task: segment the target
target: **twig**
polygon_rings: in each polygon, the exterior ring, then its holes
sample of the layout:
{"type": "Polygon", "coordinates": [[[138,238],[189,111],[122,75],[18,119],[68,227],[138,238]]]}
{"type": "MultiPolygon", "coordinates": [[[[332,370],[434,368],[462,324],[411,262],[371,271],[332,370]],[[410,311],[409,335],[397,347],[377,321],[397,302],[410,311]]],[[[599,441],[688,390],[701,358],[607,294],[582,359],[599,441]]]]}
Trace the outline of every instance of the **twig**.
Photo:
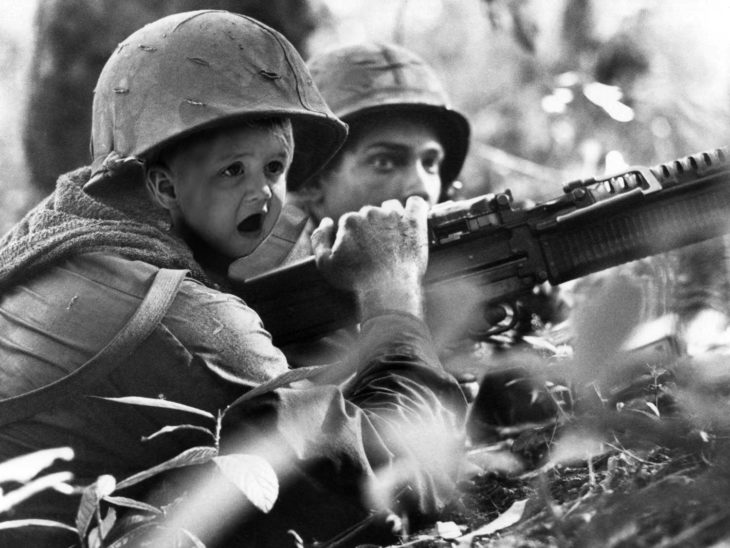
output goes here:
{"type": "Polygon", "coordinates": [[[569,515],[576,509],[584,502],[588,499],[595,498],[599,495],[596,491],[592,490],[588,490],[586,493],[581,496],[575,501],[571,507],[564,511],[563,518],[565,518],[569,515]]]}
{"type": "Polygon", "coordinates": [[[556,536],[561,546],[568,546],[568,541],[563,531],[562,524],[562,519],[563,515],[562,511],[554,502],[550,492],[548,479],[545,473],[541,473],[538,477],[537,481],[538,485],[538,491],[545,504],[548,513],[553,523],[556,536]]]}
{"type": "Polygon", "coordinates": [[[596,476],[593,464],[593,457],[590,453],[587,456],[587,463],[589,478],[589,486],[594,487],[597,485],[596,476]]]}
{"type": "Polygon", "coordinates": [[[658,464],[641,458],[631,451],[625,448],[619,444],[614,444],[607,442],[603,442],[608,446],[617,451],[625,454],[637,461],[642,463],[652,465],[658,464]]]}

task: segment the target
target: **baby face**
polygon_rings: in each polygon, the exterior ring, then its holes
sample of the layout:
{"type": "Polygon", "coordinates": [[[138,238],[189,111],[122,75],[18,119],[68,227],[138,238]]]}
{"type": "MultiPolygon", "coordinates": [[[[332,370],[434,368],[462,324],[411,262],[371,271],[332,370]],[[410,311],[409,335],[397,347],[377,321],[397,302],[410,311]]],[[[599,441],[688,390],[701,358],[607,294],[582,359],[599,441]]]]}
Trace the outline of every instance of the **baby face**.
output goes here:
{"type": "Polygon", "coordinates": [[[272,230],[280,215],[285,185],[285,176],[290,165],[293,147],[291,133],[262,127],[237,127],[216,132],[209,138],[200,140],[179,150],[168,163],[175,191],[176,210],[173,219],[174,224],[183,224],[185,232],[190,230],[219,253],[230,258],[238,258],[250,254],[272,230]]]}

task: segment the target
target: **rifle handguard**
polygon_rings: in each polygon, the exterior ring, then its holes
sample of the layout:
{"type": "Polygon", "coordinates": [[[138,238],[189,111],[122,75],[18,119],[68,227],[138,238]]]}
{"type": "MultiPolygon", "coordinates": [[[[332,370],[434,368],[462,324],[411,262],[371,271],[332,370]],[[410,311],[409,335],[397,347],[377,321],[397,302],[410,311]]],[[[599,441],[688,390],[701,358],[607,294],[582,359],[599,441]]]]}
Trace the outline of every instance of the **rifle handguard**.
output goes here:
{"type": "MultiPolygon", "coordinates": [[[[463,201],[438,204],[429,213],[430,258],[425,278],[427,303],[448,302],[458,284],[472,288],[469,299],[473,302],[474,314],[481,318],[484,305],[511,301],[546,280],[555,285],[604,269],[708,239],[730,232],[730,169],[725,148],[692,155],[650,168],[635,167],[610,176],[571,182],[565,185],[563,196],[526,208],[515,207],[510,191],[487,195],[463,201]]],[[[313,257],[245,281],[237,290],[258,313],[278,344],[307,340],[358,321],[353,296],[330,286],[317,270],[313,257]]],[[[435,328],[449,317],[439,318],[439,303],[430,307],[435,328]]]]}

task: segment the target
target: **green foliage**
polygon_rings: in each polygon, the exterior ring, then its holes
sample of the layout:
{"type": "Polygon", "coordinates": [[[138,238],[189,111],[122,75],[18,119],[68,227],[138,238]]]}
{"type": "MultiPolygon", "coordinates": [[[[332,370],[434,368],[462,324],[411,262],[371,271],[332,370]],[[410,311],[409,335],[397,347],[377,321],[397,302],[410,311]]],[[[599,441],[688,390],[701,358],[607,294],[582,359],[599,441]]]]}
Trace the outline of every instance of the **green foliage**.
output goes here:
{"type": "MultiPolygon", "coordinates": [[[[186,546],[204,547],[202,541],[186,529],[166,530],[165,523],[167,517],[165,509],[118,494],[121,491],[166,473],[183,468],[214,463],[223,476],[262,512],[270,512],[278,496],[278,479],[272,466],[262,457],[242,454],[219,455],[220,427],[224,412],[217,417],[206,411],[186,405],[159,399],[138,397],[101,398],[123,404],[180,411],[204,417],[212,421],[212,429],[190,424],[168,425],[142,439],[147,440],[185,430],[202,431],[211,437],[214,446],[192,447],[172,458],[119,481],[111,475],[100,475],[95,482],[83,489],[74,526],[49,520],[36,519],[0,521],[0,530],[29,527],[54,527],[77,533],[84,548],[106,547],[105,539],[117,521],[118,514],[114,507],[129,510],[144,516],[144,523],[116,539],[111,546],[122,546],[146,534],[162,534],[167,539],[175,537],[186,546]]],[[[72,477],[71,473],[61,472],[34,479],[38,473],[58,460],[71,460],[74,454],[68,447],[41,451],[0,463],[0,483],[25,483],[19,489],[6,493],[0,492],[0,514],[43,489],[65,485],[72,477]]],[[[292,375],[282,375],[287,378],[266,386],[265,390],[290,382],[292,375]]],[[[312,371],[294,374],[296,378],[311,375],[312,371]]]]}
{"type": "Polygon", "coordinates": [[[19,457],[0,463],[0,484],[10,482],[27,483],[37,476],[41,471],[49,467],[57,460],[69,461],[73,458],[74,454],[73,450],[68,447],[62,447],[38,451],[30,454],[19,457]]]}
{"type": "MultiPolygon", "coordinates": [[[[219,413],[218,417],[204,410],[170,401],[137,397],[105,398],[120,403],[175,410],[199,415],[214,421],[213,429],[187,424],[166,426],[143,439],[148,440],[183,430],[203,431],[213,438],[214,446],[202,446],[189,448],[173,458],[114,483],[112,478],[103,476],[85,490],[79,510],[77,525],[80,536],[84,538],[94,518],[97,526],[89,537],[89,548],[94,546],[92,538],[102,542],[116,519],[116,513],[102,514],[102,502],[151,515],[144,525],[156,534],[182,535],[195,546],[205,546],[192,532],[185,530],[164,532],[166,515],[163,509],[126,497],[112,496],[112,494],[168,472],[188,467],[215,463],[225,477],[258,508],[263,512],[269,512],[278,496],[278,480],[272,466],[261,457],[241,454],[219,455],[219,443],[220,423],[225,413],[219,413]]],[[[114,545],[119,545],[139,535],[140,531],[135,530],[127,533],[115,541],[114,545]]]]}
{"type": "MultiPolygon", "coordinates": [[[[68,461],[73,458],[73,450],[67,447],[63,447],[39,451],[0,463],[0,487],[4,484],[21,484],[21,486],[7,492],[0,488],[0,514],[8,511],[26,499],[44,490],[51,488],[62,490],[68,490],[72,489],[66,483],[74,477],[68,472],[59,472],[37,477],[43,470],[51,466],[58,460],[68,461]]],[[[4,522],[5,528],[9,528],[8,522],[4,522]]],[[[48,526],[47,521],[44,525],[48,526]]]]}
{"type": "Polygon", "coordinates": [[[215,421],[215,416],[208,412],[194,407],[162,399],[139,397],[125,397],[113,398],[107,397],[105,398],[98,398],[100,399],[133,405],[182,411],[199,415],[215,421]]]}
{"type": "Polygon", "coordinates": [[[294,382],[310,379],[316,375],[321,375],[325,369],[321,366],[310,366],[293,369],[286,372],[265,383],[259,385],[248,391],[229,405],[226,411],[254,398],[272,391],[280,387],[288,385],[294,382]]]}
{"type": "Polygon", "coordinates": [[[190,448],[184,451],[175,457],[153,467],[140,472],[119,482],[118,488],[123,489],[137,484],[141,482],[163,473],[180,468],[190,466],[208,463],[217,455],[217,448],[207,446],[190,448]]]}
{"type": "Polygon", "coordinates": [[[46,527],[66,530],[73,533],[77,532],[76,528],[60,522],[52,520],[36,519],[24,519],[20,520],[12,520],[0,521],[0,530],[5,530],[32,527],[46,527]]]}
{"type": "Polygon", "coordinates": [[[265,513],[269,512],[275,503],[278,493],[278,482],[276,474],[270,464],[261,457],[253,455],[235,454],[215,457],[212,459],[227,479],[237,487],[260,510],[265,513]]]}
{"type": "Polygon", "coordinates": [[[104,497],[113,493],[117,485],[114,477],[107,475],[103,475],[98,478],[96,482],[84,489],[76,518],[76,525],[79,536],[83,543],[93,519],[96,518],[100,523],[102,520],[100,502],[104,497]]]}
{"type": "Polygon", "coordinates": [[[185,424],[183,425],[176,425],[166,426],[153,433],[148,436],[142,437],[143,441],[149,441],[161,435],[179,431],[196,431],[204,433],[212,437],[215,442],[215,433],[206,428],[195,425],[185,424]]]}
{"type": "Polygon", "coordinates": [[[541,358],[531,369],[536,379],[551,380],[571,389],[572,409],[547,418],[545,424],[525,424],[502,428],[499,442],[470,451],[470,461],[483,471],[470,477],[475,489],[465,489],[460,497],[460,514],[441,516],[475,528],[495,517],[495,504],[500,512],[527,491],[529,513],[498,538],[488,535],[475,540],[472,546],[690,546],[721,545],[730,535],[726,500],[730,479],[729,438],[730,418],[727,331],[716,339],[724,342],[692,356],[685,355],[682,344],[673,353],[646,353],[646,348],[658,348],[665,335],[664,327],[669,326],[673,336],[686,337],[691,332],[675,322],[651,323],[646,346],[632,347],[626,343],[643,339],[635,334],[647,334],[647,325],[636,325],[651,290],[634,278],[614,275],[591,287],[591,299],[580,299],[566,329],[544,328],[525,340],[541,358]],[[522,460],[522,466],[498,467],[500,455],[522,460]],[[574,353],[558,350],[567,344],[574,347],[574,353]]]}
{"type": "MultiPolygon", "coordinates": [[[[41,472],[59,460],[68,461],[74,457],[73,449],[66,447],[43,450],[25,455],[0,463],[0,517],[5,513],[28,498],[44,490],[53,488],[66,491],[72,489],[67,485],[73,476],[68,472],[58,472],[40,476],[41,472]],[[7,493],[1,488],[6,484],[22,484],[7,493]]],[[[41,519],[0,520],[0,530],[16,529],[31,527],[46,527],[76,532],[75,528],[57,521],[41,519]]]]}

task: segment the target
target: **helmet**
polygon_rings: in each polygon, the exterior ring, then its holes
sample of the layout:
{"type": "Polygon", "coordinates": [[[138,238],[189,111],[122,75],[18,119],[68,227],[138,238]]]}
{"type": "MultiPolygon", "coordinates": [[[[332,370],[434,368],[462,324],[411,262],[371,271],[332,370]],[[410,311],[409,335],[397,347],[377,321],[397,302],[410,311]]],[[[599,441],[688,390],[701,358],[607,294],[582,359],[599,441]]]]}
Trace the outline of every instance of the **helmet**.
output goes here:
{"type": "Polygon", "coordinates": [[[113,152],[122,157],[135,157],[143,160],[173,141],[201,130],[246,119],[279,116],[290,118],[294,127],[295,149],[290,175],[301,183],[318,171],[343,143],[347,133],[346,126],[333,115],[314,85],[305,64],[293,47],[281,34],[249,17],[220,10],[201,10],[175,14],[158,20],[135,32],[119,45],[104,67],[97,83],[93,102],[91,148],[94,172],[100,169],[108,155],[113,152]]]}
{"type": "Polygon", "coordinates": [[[316,86],[333,112],[347,123],[354,123],[358,118],[379,112],[413,112],[436,125],[446,153],[441,169],[442,184],[446,187],[454,181],[461,169],[468,149],[470,128],[467,118],[450,107],[450,102],[443,87],[433,71],[423,60],[411,51],[396,45],[376,43],[364,43],[356,45],[341,47],[311,58],[308,65],[316,86]]]}

